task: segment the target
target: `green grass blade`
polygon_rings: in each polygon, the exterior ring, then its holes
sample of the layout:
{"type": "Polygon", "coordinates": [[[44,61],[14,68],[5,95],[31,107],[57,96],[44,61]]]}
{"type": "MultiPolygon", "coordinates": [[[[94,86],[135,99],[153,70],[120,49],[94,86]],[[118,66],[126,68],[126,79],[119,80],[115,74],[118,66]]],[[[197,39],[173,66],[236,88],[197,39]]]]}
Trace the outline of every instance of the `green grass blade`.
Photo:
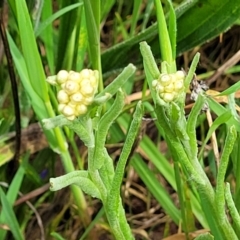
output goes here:
{"type": "Polygon", "coordinates": [[[2,207],[2,213],[4,216],[4,220],[5,218],[6,223],[9,227],[15,239],[20,240],[24,240],[24,238],[20,230],[20,227],[18,223],[17,219],[10,202],[9,201],[6,196],[1,187],[0,188],[0,192],[2,207]]]}
{"type": "Polygon", "coordinates": [[[52,238],[53,236],[55,240],[65,240],[60,234],[56,232],[52,232],[51,234],[52,238]]]}
{"type": "MultiPolygon", "coordinates": [[[[39,119],[43,119],[48,117],[48,113],[41,98],[36,94],[30,82],[26,64],[24,59],[22,55],[16,46],[11,37],[7,32],[7,35],[11,51],[12,56],[19,75],[21,79],[25,90],[26,90],[34,110],[39,119]]],[[[54,132],[52,131],[46,131],[45,133],[52,147],[56,149],[57,147],[56,139],[54,136],[54,132]]]]}
{"type": "Polygon", "coordinates": [[[176,69],[175,63],[175,59],[171,58],[173,57],[171,45],[171,41],[170,40],[166,22],[163,10],[161,1],[157,0],[155,0],[156,13],[157,17],[158,30],[158,34],[160,46],[160,50],[161,56],[162,61],[166,61],[167,63],[168,73],[171,73],[175,71],[176,69]]]}
{"type": "Polygon", "coordinates": [[[209,130],[206,137],[205,138],[203,144],[202,142],[201,150],[199,152],[199,156],[201,157],[203,153],[205,147],[207,143],[212,135],[214,131],[216,131],[217,127],[218,129],[220,125],[228,122],[232,117],[232,115],[230,111],[228,111],[226,112],[221,115],[214,121],[209,130]]]}
{"type": "Polygon", "coordinates": [[[218,96],[230,95],[231,94],[237,92],[240,88],[240,81],[237,82],[224,91],[217,95],[218,96]]]}
{"type": "Polygon", "coordinates": [[[41,19],[42,23],[40,23],[36,32],[35,33],[36,38],[38,35],[36,34],[41,34],[41,37],[44,43],[46,54],[46,56],[49,68],[51,75],[54,75],[55,63],[54,50],[53,52],[54,46],[53,37],[54,33],[53,29],[52,24],[46,24],[47,21],[50,16],[52,16],[53,12],[52,5],[50,1],[44,1],[42,14],[41,19]],[[46,26],[45,27],[43,30],[38,33],[38,32],[42,25],[46,26]]]}
{"type": "Polygon", "coordinates": [[[136,32],[137,20],[138,22],[141,7],[141,3],[142,5],[141,1],[138,0],[134,0],[133,10],[132,17],[131,25],[130,30],[130,37],[134,36],[135,30],[136,32]]]}
{"type": "MultiPolygon", "coordinates": [[[[227,109],[223,106],[217,102],[213,99],[211,98],[207,98],[207,101],[211,110],[218,116],[219,116],[228,111],[230,110],[227,109]]],[[[240,132],[240,128],[239,121],[232,117],[232,118],[229,119],[226,123],[229,127],[233,125],[235,126],[237,131],[240,132]]]]}
{"type": "Polygon", "coordinates": [[[172,1],[168,0],[167,1],[170,9],[169,12],[169,18],[168,29],[171,46],[172,52],[172,59],[175,59],[176,57],[176,45],[177,31],[176,20],[176,16],[175,11],[172,4],[172,1]]]}
{"type": "Polygon", "coordinates": [[[146,9],[144,14],[143,19],[142,28],[141,26],[142,30],[142,31],[146,29],[147,24],[150,18],[152,10],[153,10],[154,4],[154,0],[148,0],[147,3],[146,9]]]}
{"type": "Polygon", "coordinates": [[[154,175],[153,173],[138,155],[135,155],[131,160],[131,164],[137,172],[138,174],[146,185],[149,190],[165,210],[166,212],[176,224],[179,224],[180,219],[181,219],[179,210],[176,208],[169,195],[166,191],[164,187],[162,187],[157,179],[154,175]]]}
{"type": "Polygon", "coordinates": [[[47,87],[45,79],[45,74],[42,65],[35,38],[32,26],[27,7],[26,2],[22,0],[18,0],[20,1],[16,1],[17,19],[19,30],[19,34],[24,58],[26,62],[26,65],[29,77],[29,81],[37,95],[47,103],[49,99],[47,92],[47,87]]]}
{"type": "Polygon", "coordinates": [[[80,32],[79,43],[77,56],[76,71],[79,71],[83,69],[84,67],[85,59],[85,55],[87,51],[88,45],[87,27],[86,23],[85,12],[84,8],[83,7],[81,18],[81,23],[80,32]]]}
{"type": "Polygon", "coordinates": [[[105,1],[101,1],[101,19],[105,19],[109,13],[111,9],[115,3],[115,0],[109,0],[105,1]]]}
{"type": "MultiPolygon", "coordinates": [[[[18,169],[18,170],[14,176],[14,177],[8,189],[6,196],[7,201],[9,205],[9,206],[13,206],[13,205],[17,198],[18,194],[20,188],[25,174],[25,170],[23,166],[24,162],[28,160],[29,155],[26,155],[23,160],[23,162],[18,169]]],[[[7,221],[7,217],[5,211],[5,210],[1,212],[0,216],[1,222],[7,221]]],[[[0,230],[0,239],[5,239],[5,237],[7,233],[5,230],[1,229],[0,230]]]]}
{"type": "Polygon", "coordinates": [[[99,211],[95,217],[89,225],[85,231],[82,235],[80,239],[78,240],[82,240],[86,239],[86,238],[88,234],[98,222],[103,215],[104,213],[104,208],[102,207],[99,211]]]}
{"type": "MultiPolygon", "coordinates": [[[[177,45],[176,56],[181,53],[201,44],[225,31],[234,24],[239,17],[240,13],[240,0],[230,2],[227,0],[212,0],[208,1],[197,0],[191,1],[187,0],[175,9],[177,20],[177,45]],[[206,15],[206,19],[202,17],[206,15]]],[[[156,22],[148,28],[137,35],[106,50],[102,55],[102,67],[104,73],[116,69],[123,68],[128,63],[130,58],[132,63],[137,64],[141,63],[139,56],[139,42],[143,41],[147,41],[154,53],[155,58],[160,58],[159,42],[157,36],[158,35],[156,22]],[[125,58],[127,54],[128,58],[125,58]]]]}
{"type": "Polygon", "coordinates": [[[99,71],[99,91],[100,93],[103,89],[102,72],[101,62],[100,33],[100,6],[101,8],[100,0],[84,0],[85,14],[87,30],[88,35],[89,47],[89,51],[90,59],[92,64],[92,68],[99,71]]]}
{"type": "MultiPolygon", "coordinates": [[[[37,29],[35,33],[36,38],[37,37],[51,24],[52,24],[52,22],[64,14],[78,7],[84,3],[76,3],[74,4],[73,4],[69,6],[65,7],[51,15],[48,16],[50,17],[43,19],[45,20],[41,22],[37,29]]],[[[43,14],[45,11],[47,10],[43,11],[43,14]]]]}
{"type": "MultiPolygon", "coordinates": [[[[62,69],[69,70],[75,69],[76,67],[76,61],[78,44],[80,24],[81,24],[81,17],[82,13],[83,5],[78,6],[80,7],[74,9],[70,12],[68,12],[61,16],[60,20],[60,24],[59,28],[58,37],[57,56],[56,61],[56,72],[57,72],[62,69]]],[[[68,6],[74,4],[79,3],[79,0],[62,0],[59,6],[63,9],[68,6]]]]}

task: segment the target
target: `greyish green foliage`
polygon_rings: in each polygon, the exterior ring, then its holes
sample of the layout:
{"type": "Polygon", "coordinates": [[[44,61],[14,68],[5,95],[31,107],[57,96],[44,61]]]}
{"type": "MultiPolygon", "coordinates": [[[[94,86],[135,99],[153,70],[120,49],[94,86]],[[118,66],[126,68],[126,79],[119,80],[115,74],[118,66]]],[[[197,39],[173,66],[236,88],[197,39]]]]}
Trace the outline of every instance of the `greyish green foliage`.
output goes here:
{"type": "MultiPolygon", "coordinates": [[[[225,107],[201,91],[188,117],[184,115],[185,91],[174,103],[165,103],[152,86],[152,81],[157,79],[161,73],[174,74],[179,67],[175,63],[176,56],[207,41],[223,32],[234,24],[240,14],[240,0],[231,1],[225,0],[195,0],[177,1],[175,10],[170,0],[164,1],[164,10],[159,0],[140,1],[136,0],[128,2],[127,14],[130,18],[124,19],[123,1],[105,0],[57,0],[59,12],[54,13],[52,1],[8,0],[9,8],[9,31],[7,35],[13,60],[21,87],[21,91],[25,93],[31,106],[28,122],[35,120],[41,123],[50,148],[60,156],[66,175],[50,179],[52,191],[70,185],[72,195],[77,208],[81,224],[86,230],[81,239],[83,239],[105,213],[115,239],[133,239],[132,233],[126,219],[120,196],[120,188],[123,178],[124,170],[139,128],[143,112],[143,105],[152,118],[157,118],[156,125],[158,132],[166,142],[170,150],[173,163],[159,150],[159,144],[144,135],[139,145],[146,155],[154,171],[149,170],[145,157],[135,152],[129,162],[152,195],[176,225],[180,224],[187,237],[189,232],[196,230],[196,218],[203,228],[210,229],[211,234],[200,235],[197,239],[215,239],[219,240],[240,239],[240,181],[239,174],[240,170],[239,151],[240,128],[239,119],[235,106],[234,93],[240,89],[239,81],[220,95],[228,95],[228,103],[225,107]],[[65,119],[62,115],[56,116],[57,110],[56,89],[49,87],[46,83],[45,71],[53,75],[60,69],[81,71],[86,66],[99,71],[100,77],[99,92],[87,114],[72,121],[65,119]],[[207,142],[215,130],[225,135],[220,166],[214,180],[218,186],[213,186],[206,175],[201,161],[207,142]],[[218,115],[205,137],[202,132],[203,142],[199,152],[196,129],[202,116],[201,111],[204,105],[209,105],[209,109],[218,115]],[[138,65],[141,76],[145,77],[142,102],[134,102],[124,108],[124,92],[131,93],[135,83],[134,74],[137,68],[133,64],[138,65]],[[109,42],[106,50],[101,53],[100,30],[106,19],[113,17],[113,38],[109,42]],[[90,219],[87,202],[82,191],[101,200],[104,207],[94,220],[90,219]],[[117,166],[114,166],[112,157],[108,154],[105,144],[107,140],[111,143],[125,142],[117,166]],[[74,137],[76,132],[88,149],[88,169],[83,169],[84,164],[74,137]],[[180,208],[176,207],[171,195],[159,181],[157,174],[161,174],[179,197],[180,208]],[[227,166],[236,180],[231,186],[226,182],[227,166]],[[34,10],[34,15],[25,2],[41,2],[40,7],[34,10]],[[111,79],[122,71],[105,89],[103,80],[112,74],[111,79]],[[67,145],[72,147],[79,166],[74,165],[67,145]],[[234,224],[230,224],[225,208],[227,208],[234,224]],[[58,16],[59,28],[52,23],[58,16]],[[160,71],[155,59],[161,59],[160,71]],[[150,88],[151,96],[146,96],[146,89],[150,88]],[[128,110],[136,109],[133,117],[128,110]],[[46,56],[40,56],[43,49],[46,56]],[[129,26],[129,34],[125,29],[129,26]],[[232,166],[227,164],[232,160],[232,166]],[[143,64],[144,72],[140,69],[143,64]]],[[[0,216],[0,222],[7,225],[15,238],[21,240],[32,215],[18,216],[13,205],[21,188],[31,191],[22,179],[29,179],[40,186],[45,183],[39,175],[39,168],[26,163],[23,157],[19,168],[7,191],[0,190],[2,209],[0,216]]],[[[13,126],[14,116],[10,109],[7,113],[1,110],[1,118],[0,132],[8,133],[13,126]]],[[[200,55],[196,54],[185,79],[186,92],[196,70],[200,55]]],[[[10,102],[6,95],[11,95],[9,86],[5,80],[5,72],[0,76],[4,87],[0,103],[3,109],[5,102],[10,102]]],[[[52,158],[43,154],[44,150],[34,159],[38,165],[45,168],[42,158],[52,163],[52,158]]],[[[11,154],[0,154],[0,162],[1,166],[11,160],[11,154]]],[[[34,203],[36,207],[49,197],[48,193],[34,203]]],[[[0,232],[0,239],[5,239],[7,231],[2,228],[0,232]]],[[[53,166],[49,167],[50,177],[56,175],[53,166]]],[[[1,177],[6,175],[5,168],[1,168],[1,177]]],[[[58,233],[54,232],[56,238],[63,239],[58,233]]],[[[1,145],[6,140],[1,137],[1,145]]]]}

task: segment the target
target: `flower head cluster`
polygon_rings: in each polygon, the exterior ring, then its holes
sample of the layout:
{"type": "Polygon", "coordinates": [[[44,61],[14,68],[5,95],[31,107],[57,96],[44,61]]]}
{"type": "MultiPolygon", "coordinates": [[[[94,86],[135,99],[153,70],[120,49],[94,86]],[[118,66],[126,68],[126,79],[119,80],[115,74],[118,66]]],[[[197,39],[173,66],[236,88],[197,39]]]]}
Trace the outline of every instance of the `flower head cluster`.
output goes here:
{"type": "Polygon", "coordinates": [[[98,71],[94,70],[94,71],[89,69],[85,69],[80,72],[78,72],[62,70],[57,73],[55,82],[62,87],[58,92],[57,97],[59,103],[58,108],[61,113],[68,119],[73,120],[78,116],[83,115],[87,112],[88,106],[92,103],[94,98],[94,94],[97,92],[99,77],[98,71]]]}
{"type": "Polygon", "coordinates": [[[156,89],[157,93],[160,97],[162,99],[166,102],[171,102],[175,100],[183,90],[184,88],[184,83],[185,73],[182,71],[177,71],[176,73],[170,74],[161,74],[159,78],[157,80],[153,80],[152,83],[152,87],[156,89]]]}

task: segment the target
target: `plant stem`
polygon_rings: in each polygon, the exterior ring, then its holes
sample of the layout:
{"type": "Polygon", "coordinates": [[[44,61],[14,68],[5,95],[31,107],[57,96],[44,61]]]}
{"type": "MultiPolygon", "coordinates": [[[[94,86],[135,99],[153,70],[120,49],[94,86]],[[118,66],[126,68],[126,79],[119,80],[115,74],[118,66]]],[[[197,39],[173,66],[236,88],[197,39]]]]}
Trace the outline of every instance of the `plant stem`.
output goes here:
{"type": "MultiPolygon", "coordinates": [[[[76,206],[77,205],[79,213],[80,216],[84,226],[86,227],[89,225],[90,221],[90,217],[87,213],[87,206],[85,198],[80,188],[74,185],[71,185],[71,189],[75,202],[76,206]]],[[[67,173],[71,172],[75,170],[73,165],[71,157],[68,151],[66,150],[67,151],[62,151],[60,155],[61,155],[61,158],[64,169],[66,173],[67,173]]]]}
{"type": "Polygon", "coordinates": [[[156,111],[157,117],[159,122],[165,131],[165,135],[167,143],[170,148],[174,161],[179,161],[182,167],[185,171],[186,175],[191,182],[192,185],[197,189],[202,202],[202,205],[205,213],[208,213],[208,222],[213,233],[217,240],[228,240],[230,235],[232,237],[229,239],[237,239],[235,234],[233,230],[228,221],[224,217],[224,220],[220,220],[218,215],[218,211],[216,207],[215,198],[215,194],[211,185],[209,181],[206,176],[203,179],[202,174],[202,170],[200,164],[197,169],[195,169],[188,158],[187,154],[186,154],[184,149],[178,138],[173,133],[166,118],[164,110],[162,106],[156,105],[156,111]]]}
{"type": "Polygon", "coordinates": [[[225,190],[225,196],[226,202],[228,206],[229,211],[233,221],[236,231],[238,235],[239,238],[240,236],[240,217],[237,209],[234,203],[231,192],[230,188],[230,184],[228,183],[226,183],[225,190]]]}

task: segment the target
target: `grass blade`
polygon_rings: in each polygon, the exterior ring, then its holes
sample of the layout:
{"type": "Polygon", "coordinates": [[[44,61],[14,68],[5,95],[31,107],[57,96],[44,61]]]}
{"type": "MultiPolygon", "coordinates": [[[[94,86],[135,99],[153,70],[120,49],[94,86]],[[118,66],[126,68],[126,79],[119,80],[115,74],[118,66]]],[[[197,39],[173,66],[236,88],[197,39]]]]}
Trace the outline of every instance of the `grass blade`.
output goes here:
{"type": "Polygon", "coordinates": [[[24,238],[20,230],[20,227],[16,218],[16,216],[11,205],[11,204],[7,198],[1,187],[0,188],[0,192],[2,207],[2,213],[6,222],[6,223],[9,227],[15,239],[20,240],[24,240],[24,238]]]}

